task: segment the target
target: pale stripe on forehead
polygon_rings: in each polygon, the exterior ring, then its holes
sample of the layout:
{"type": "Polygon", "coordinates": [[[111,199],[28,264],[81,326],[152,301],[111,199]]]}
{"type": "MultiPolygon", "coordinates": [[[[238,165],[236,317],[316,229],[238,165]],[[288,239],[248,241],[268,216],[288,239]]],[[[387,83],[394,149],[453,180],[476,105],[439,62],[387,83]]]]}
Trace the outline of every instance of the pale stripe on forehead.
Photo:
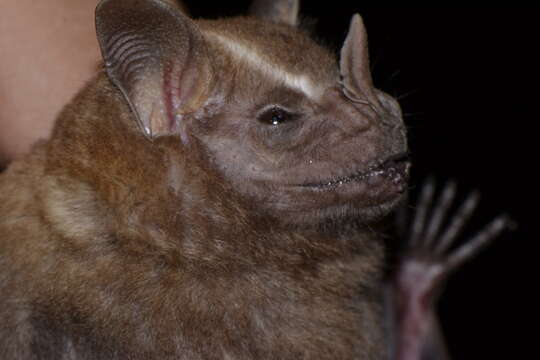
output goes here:
{"type": "Polygon", "coordinates": [[[295,74],[287,71],[281,66],[273,63],[261,56],[254,50],[226,36],[212,32],[206,32],[205,35],[209,35],[212,39],[216,40],[224,47],[235,57],[247,63],[252,67],[275,80],[282,82],[286,86],[304,93],[308,98],[315,99],[320,98],[321,91],[307,75],[301,74],[295,74]]]}

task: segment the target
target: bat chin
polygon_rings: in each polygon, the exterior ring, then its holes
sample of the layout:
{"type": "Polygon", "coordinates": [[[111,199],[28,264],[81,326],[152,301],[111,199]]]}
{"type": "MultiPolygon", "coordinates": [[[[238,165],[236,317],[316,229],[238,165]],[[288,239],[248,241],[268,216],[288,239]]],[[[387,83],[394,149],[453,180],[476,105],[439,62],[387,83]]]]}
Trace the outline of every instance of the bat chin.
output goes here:
{"type": "Polygon", "coordinates": [[[292,211],[290,215],[285,211],[286,216],[281,216],[282,221],[286,224],[309,228],[322,226],[326,230],[333,228],[337,230],[349,228],[350,225],[362,225],[374,223],[382,219],[393,211],[400,203],[406,199],[406,192],[402,191],[384,197],[368,203],[360,201],[352,201],[311,210],[292,211]]]}
{"type": "Polygon", "coordinates": [[[392,211],[406,198],[406,182],[398,185],[386,183],[377,184],[377,189],[374,185],[370,190],[379,193],[368,196],[361,197],[360,193],[356,199],[351,195],[350,200],[337,205],[324,208],[319,211],[315,219],[318,217],[320,222],[328,219],[340,223],[346,223],[350,222],[361,223],[369,223],[377,221],[388,215],[392,211]]]}

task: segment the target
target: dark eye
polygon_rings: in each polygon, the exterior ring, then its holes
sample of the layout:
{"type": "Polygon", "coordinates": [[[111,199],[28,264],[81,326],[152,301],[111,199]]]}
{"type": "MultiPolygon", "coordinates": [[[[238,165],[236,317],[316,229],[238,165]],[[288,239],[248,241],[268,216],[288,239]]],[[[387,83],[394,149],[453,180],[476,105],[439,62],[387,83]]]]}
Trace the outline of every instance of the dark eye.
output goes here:
{"type": "Polygon", "coordinates": [[[258,120],[263,123],[269,125],[277,125],[294,120],[296,116],[293,114],[281,108],[277,107],[273,107],[268,109],[263,112],[258,116],[258,120]]]}

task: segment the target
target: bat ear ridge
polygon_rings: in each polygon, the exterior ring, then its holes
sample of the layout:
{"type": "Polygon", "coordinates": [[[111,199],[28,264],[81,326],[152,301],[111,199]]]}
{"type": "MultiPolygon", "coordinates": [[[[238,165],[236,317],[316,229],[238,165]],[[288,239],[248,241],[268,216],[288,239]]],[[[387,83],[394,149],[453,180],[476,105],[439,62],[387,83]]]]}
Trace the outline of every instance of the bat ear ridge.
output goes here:
{"type": "Polygon", "coordinates": [[[366,101],[374,105],[380,104],[373,85],[370,69],[368,48],[367,33],[362,19],[359,14],[355,14],[352,19],[347,37],[341,50],[340,67],[343,89],[348,98],[361,102],[366,101]]]}
{"type": "Polygon", "coordinates": [[[184,115],[194,112],[205,104],[211,85],[211,68],[204,40],[196,24],[168,1],[158,0],[102,0],[96,9],[96,31],[108,77],[120,90],[129,104],[144,135],[151,139],[164,135],[180,135],[183,141],[187,139],[183,122],[184,115]]]}
{"type": "Polygon", "coordinates": [[[274,22],[283,23],[295,26],[297,25],[300,2],[299,0],[253,0],[249,9],[249,14],[256,17],[274,22]]]}

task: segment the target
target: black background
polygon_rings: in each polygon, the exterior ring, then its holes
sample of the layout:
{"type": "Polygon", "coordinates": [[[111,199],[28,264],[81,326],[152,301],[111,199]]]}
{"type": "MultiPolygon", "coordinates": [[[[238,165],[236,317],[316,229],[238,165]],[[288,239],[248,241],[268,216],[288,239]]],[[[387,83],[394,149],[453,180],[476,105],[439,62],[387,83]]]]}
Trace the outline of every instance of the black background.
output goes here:
{"type": "MultiPolygon", "coordinates": [[[[535,353],[533,338],[537,321],[536,305],[532,297],[537,285],[535,265],[538,257],[533,244],[539,239],[537,220],[538,208],[537,150],[540,142],[536,130],[539,85],[537,73],[538,59],[533,56],[538,43],[537,11],[532,8],[428,8],[369,7],[337,1],[329,2],[303,1],[302,14],[316,20],[315,34],[337,52],[346,35],[351,15],[357,12],[363,16],[369,35],[372,70],[376,86],[400,98],[408,129],[413,160],[412,197],[416,196],[419,185],[430,174],[442,182],[455,178],[463,195],[476,188],[482,192],[482,202],[467,232],[472,234],[496,215],[503,212],[510,214],[519,226],[515,232],[505,234],[473,261],[465,266],[452,277],[440,301],[440,312],[450,351],[454,359],[484,359],[523,358],[535,353]]],[[[194,16],[214,17],[240,14],[251,1],[210,2],[212,1],[186,1],[194,16]]]]}

